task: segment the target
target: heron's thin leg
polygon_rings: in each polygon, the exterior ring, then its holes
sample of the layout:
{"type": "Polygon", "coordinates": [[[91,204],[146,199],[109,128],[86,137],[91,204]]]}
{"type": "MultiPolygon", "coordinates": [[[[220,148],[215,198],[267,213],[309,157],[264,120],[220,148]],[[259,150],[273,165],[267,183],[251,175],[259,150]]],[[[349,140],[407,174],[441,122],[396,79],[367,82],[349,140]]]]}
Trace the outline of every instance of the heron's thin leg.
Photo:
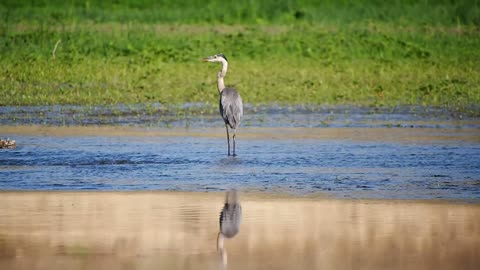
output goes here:
{"type": "Polygon", "coordinates": [[[221,249],[223,249],[224,243],[224,239],[222,235],[221,236],[221,232],[219,232],[217,236],[217,251],[221,249]]]}
{"type": "Polygon", "coordinates": [[[230,148],[229,133],[227,124],[225,124],[227,136],[228,151],[228,156],[230,156],[230,148]]]}
{"type": "Polygon", "coordinates": [[[236,135],[236,130],[233,130],[233,156],[236,156],[235,149],[236,135]]]}

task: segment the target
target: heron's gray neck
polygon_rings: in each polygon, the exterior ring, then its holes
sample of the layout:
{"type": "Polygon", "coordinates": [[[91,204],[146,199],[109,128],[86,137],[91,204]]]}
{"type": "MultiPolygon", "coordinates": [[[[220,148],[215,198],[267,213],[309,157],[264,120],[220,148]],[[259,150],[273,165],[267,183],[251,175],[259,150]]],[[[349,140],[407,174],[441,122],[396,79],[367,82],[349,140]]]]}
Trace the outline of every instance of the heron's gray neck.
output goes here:
{"type": "Polygon", "coordinates": [[[221,92],[225,89],[224,78],[226,75],[228,67],[228,62],[223,59],[222,60],[222,68],[220,72],[218,73],[217,80],[217,85],[219,93],[223,93],[221,92]]]}

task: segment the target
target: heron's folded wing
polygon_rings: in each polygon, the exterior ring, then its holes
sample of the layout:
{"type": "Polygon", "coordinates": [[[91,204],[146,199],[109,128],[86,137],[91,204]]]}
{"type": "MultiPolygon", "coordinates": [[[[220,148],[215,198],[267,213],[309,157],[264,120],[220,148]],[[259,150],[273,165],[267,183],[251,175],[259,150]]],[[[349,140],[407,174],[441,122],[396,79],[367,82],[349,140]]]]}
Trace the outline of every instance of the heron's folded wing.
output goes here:
{"type": "Polygon", "coordinates": [[[230,88],[225,88],[222,92],[220,103],[222,116],[223,118],[231,128],[237,128],[240,123],[241,118],[243,115],[243,104],[242,100],[240,96],[234,89],[230,88]]]}

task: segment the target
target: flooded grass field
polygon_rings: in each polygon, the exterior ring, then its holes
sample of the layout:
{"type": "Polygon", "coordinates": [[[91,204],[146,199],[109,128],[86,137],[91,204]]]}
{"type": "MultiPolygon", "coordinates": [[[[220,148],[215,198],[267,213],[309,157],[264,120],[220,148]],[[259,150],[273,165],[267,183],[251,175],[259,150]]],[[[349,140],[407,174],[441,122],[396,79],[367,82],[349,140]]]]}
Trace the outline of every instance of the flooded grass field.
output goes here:
{"type": "Polygon", "coordinates": [[[480,34],[480,1],[462,0],[417,1],[399,0],[384,2],[376,0],[228,1],[208,0],[36,1],[0,1],[0,215],[0,270],[121,269],[403,269],[480,269],[480,34]],[[223,52],[230,59],[226,84],[238,90],[244,102],[244,115],[237,137],[236,157],[228,157],[224,125],[218,113],[216,82],[219,66],[202,63],[201,57],[223,52]]]}

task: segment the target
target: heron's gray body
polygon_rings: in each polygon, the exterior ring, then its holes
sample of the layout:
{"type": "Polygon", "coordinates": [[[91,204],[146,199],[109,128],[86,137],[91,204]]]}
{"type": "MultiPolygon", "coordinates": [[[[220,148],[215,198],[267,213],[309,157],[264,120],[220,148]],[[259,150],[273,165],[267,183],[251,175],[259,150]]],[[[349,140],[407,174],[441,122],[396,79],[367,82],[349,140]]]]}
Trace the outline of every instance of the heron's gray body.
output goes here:
{"type": "Polygon", "coordinates": [[[227,87],[221,92],[220,96],[219,107],[220,113],[226,125],[233,129],[237,129],[240,124],[241,119],[243,115],[243,103],[241,97],[235,89],[227,87]]]}
{"type": "Polygon", "coordinates": [[[222,54],[217,54],[206,58],[203,60],[210,62],[218,62],[222,63],[222,67],[221,71],[217,74],[217,87],[220,95],[219,108],[220,113],[225,123],[227,136],[228,152],[229,157],[230,155],[230,138],[228,126],[232,129],[233,133],[233,156],[236,156],[235,150],[236,136],[236,129],[239,127],[241,119],[243,115],[243,103],[241,98],[238,92],[234,89],[229,87],[225,87],[224,78],[226,75],[228,67],[228,63],[226,57],[222,54]]]}

